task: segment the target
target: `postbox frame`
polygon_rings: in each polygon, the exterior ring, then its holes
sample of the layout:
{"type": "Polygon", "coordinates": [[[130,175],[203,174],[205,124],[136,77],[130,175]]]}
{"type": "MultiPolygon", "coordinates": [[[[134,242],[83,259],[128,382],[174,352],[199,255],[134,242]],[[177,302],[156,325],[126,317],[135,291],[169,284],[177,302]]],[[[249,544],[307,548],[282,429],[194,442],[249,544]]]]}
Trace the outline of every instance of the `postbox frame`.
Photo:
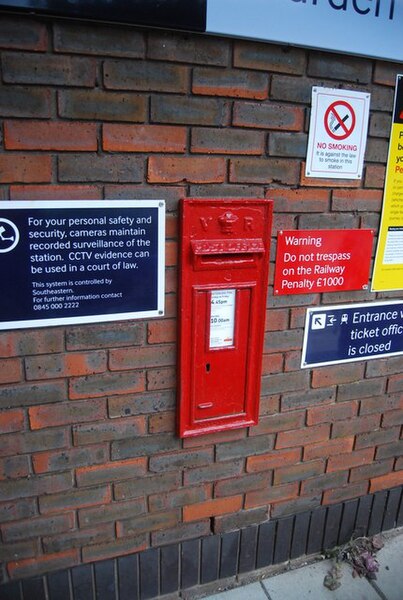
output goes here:
{"type": "MultiPolygon", "coordinates": [[[[268,199],[200,199],[191,198],[180,201],[179,303],[178,308],[178,433],[180,437],[189,437],[255,425],[258,421],[262,359],[264,338],[272,217],[272,201],[268,199]],[[234,289],[235,293],[233,346],[209,347],[211,300],[212,291],[234,289]],[[237,387],[237,377],[245,398],[238,394],[231,413],[212,414],[214,402],[202,401],[196,405],[196,396],[204,390],[204,382],[215,381],[225,396],[231,386],[237,387]],[[216,376],[212,377],[202,369],[210,365],[210,356],[216,376]],[[234,382],[227,379],[232,359],[234,363],[234,382]],[[216,367],[221,364],[226,375],[221,383],[216,367]],[[206,417],[200,417],[200,407],[205,407],[206,417]]],[[[220,395],[220,390],[214,391],[213,396],[220,395]]]]}

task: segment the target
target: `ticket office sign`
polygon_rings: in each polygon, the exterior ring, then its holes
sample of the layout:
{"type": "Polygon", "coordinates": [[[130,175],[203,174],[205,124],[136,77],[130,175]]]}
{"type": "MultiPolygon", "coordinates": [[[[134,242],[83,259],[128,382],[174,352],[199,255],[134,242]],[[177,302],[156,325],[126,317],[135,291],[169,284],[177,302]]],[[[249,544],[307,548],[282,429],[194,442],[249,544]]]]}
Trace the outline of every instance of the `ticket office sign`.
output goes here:
{"type": "Polygon", "coordinates": [[[399,290],[403,289],[403,75],[397,75],[396,89],[387,166],[386,171],[384,195],[380,229],[372,279],[372,291],[380,291],[399,290]]]}
{"type": "Polygon", "coordinates": [[[274,287],[275,295],[297,294],[323,292],[335,292],[367,289],[368,285],[370,265],[373,243],[373,230],[306,230],[302,231],[284,230],[279,232],[277,240],[277,254],[274,287]]]}
{"type": "Polygon", "coordinates": [[[0,208],[0,269],[3,291],[0,297],[0,329],[10,329],[95,322],[158,316],[164,312],[164,277],[165,203],[161,201],[110,201],[6,202],[0,208]]]}
{"type": "Polygon", "coordinates": [[[390,302],[368,303],[311,308],[307,310],[302,355],[301,368],[317,367],[327,365],[399,355],[403,354],[403,301],[391,301],[390,302]]]}

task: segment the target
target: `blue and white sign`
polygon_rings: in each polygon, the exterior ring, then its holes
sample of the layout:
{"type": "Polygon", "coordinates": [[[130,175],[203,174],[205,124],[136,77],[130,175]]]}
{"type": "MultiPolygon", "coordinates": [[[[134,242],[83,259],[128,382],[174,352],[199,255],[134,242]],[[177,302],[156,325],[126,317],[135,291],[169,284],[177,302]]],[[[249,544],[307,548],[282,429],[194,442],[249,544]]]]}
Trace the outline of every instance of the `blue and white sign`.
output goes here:
{"type": "Polygon", "coordinates": [[[239,0],[207,0],[207,32],[254,39],[276,43],[300,46],[385,59],[399,62],[403,60],[402,30],[403,24],[403,0],[239,0]]]}
{"type": "Polygon", "coordinates": [[[378,358],[403,354],[403,301],[392,301],[388,302],[330,306],[307,309],[302,356],[301,368],[307,368],[363,360],[378,358]]]}
{"type": "Polygon", "coordinates": [[[165,201],[128,201],[61,201],[5,202],[0,207],[0,274],[2,285],[0,300],[0,330],[109,321],[158,316],[164,313],[165,221],[165,201]]]}

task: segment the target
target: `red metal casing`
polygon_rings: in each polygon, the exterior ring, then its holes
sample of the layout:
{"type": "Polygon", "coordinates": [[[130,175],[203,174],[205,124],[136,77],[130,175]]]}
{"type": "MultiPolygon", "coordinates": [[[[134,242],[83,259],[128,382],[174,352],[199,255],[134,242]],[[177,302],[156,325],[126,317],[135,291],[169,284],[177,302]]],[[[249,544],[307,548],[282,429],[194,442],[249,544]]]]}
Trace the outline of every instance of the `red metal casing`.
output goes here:
{"type": "Polygon", "coordinates": [[[178,377],[179,407],[179,436],[187,437],[254,425],[258,423],[262,353],[263,349],[272,213],[272,201],[264,199],[186,199],[181,202],[181,232],[179,306],[179,362],[178,377]]]}

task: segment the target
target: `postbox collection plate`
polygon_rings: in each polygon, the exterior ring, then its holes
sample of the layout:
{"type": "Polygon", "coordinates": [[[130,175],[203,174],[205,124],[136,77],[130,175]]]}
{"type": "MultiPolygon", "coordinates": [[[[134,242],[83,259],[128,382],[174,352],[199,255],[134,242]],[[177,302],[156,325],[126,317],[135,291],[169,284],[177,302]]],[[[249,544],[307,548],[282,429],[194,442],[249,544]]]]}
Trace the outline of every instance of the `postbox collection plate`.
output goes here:
{"type": "Polygon", "coordinates": [[[258,423],[262,353],[263,349],[272,213],[272,201],[265,199],[184,199],[181,203],[181,230],[179,292],[179,346],[178,391],[179,397],[178,428],[181,438],[254,425],[258,423]]]}

